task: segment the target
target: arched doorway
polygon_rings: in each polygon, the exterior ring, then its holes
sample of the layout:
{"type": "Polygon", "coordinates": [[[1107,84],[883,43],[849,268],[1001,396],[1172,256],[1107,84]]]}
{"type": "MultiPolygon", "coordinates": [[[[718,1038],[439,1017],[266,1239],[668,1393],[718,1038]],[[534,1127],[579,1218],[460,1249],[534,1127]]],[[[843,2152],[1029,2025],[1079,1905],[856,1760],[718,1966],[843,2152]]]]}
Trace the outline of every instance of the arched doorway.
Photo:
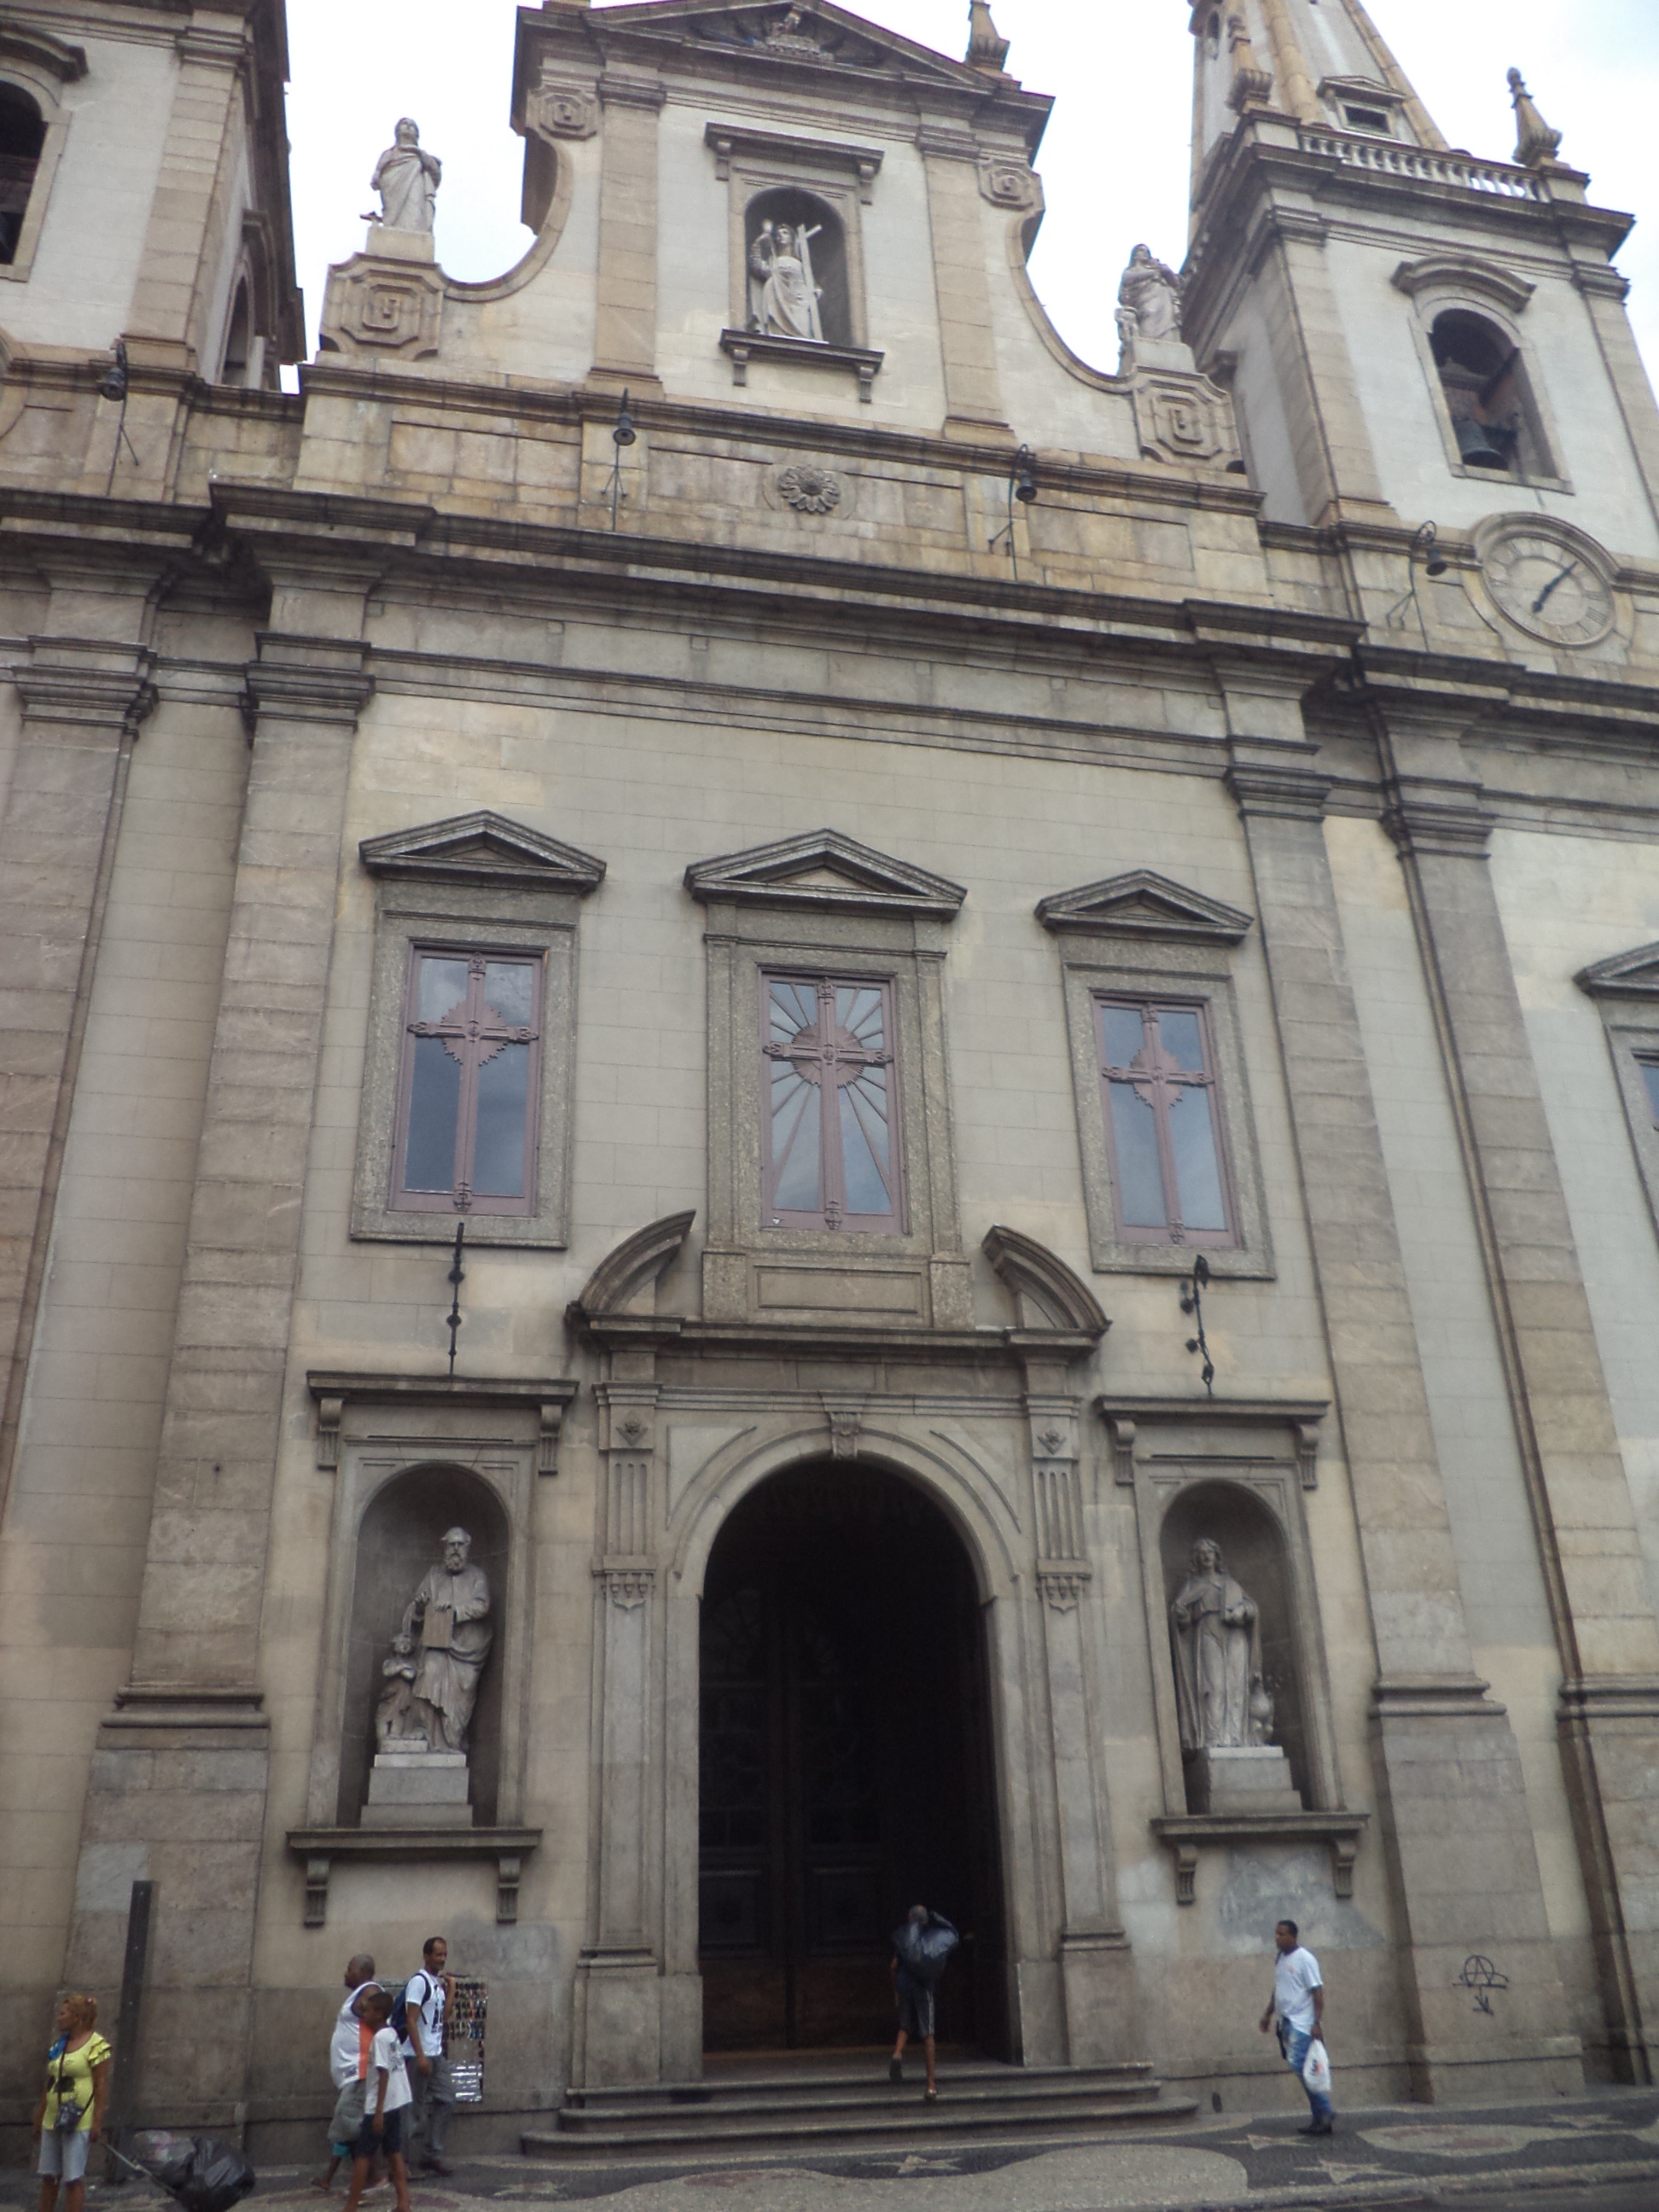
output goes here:
{"type": "Polygon", "coordinates": [[[716,1540],[704,1582],[700,1632],[700,1955],[708,2051],[867,2046],[892,2034],[890,1933],[910,1904],[922,1900],[953,1919],[967,1938],[940,1990],[940,2039],[1001,2051],[1006,2037],[1001,1898],[981,1608],[963,1544],[945,1514],[911,1483],[878,1470],[830,1462],[780,1474],[760,1484],[733,1511],[716,1540]]]}

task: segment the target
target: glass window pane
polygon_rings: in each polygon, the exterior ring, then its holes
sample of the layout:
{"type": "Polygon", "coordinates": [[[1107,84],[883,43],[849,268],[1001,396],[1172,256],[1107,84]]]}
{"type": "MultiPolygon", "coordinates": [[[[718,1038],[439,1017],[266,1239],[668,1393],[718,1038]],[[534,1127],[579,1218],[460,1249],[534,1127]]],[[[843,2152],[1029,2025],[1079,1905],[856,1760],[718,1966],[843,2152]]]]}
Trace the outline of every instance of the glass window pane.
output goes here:
{"type": "Polygon", "coordinates": [[[1659,1062],[1644,1060],[1638,1063],[1656,1126],[1659,1126],[1659,1062]]]}
{"type": "Polygon", "coordinates": [[[1201,1021],[1196,1010],[1158,1009],[1158,1035],[1164,1048],[1182,1071],[1200,1074],[1206,1073],[1201,1021]]]}
{"type": "Polygon", "coordinates": [[[499,1048],[478,1070],[474,1164],[471,1182],[476,1194],[499,1197],[525,1196],[529,1073],[532,1046],[515,1042],[499,1048]]]}
{"type": "Polygon", "coordinates": [[[819,1094],[817,1085],[808,1082],[787,1061],[773,1063],[770,1096],[772,1162],[774,1172],[773,1206],[781,1211],[816,1212],[821,1209],[819,1094]]]}
{"type": "Polygon", "coordinates": [[[1228,1226],[1209,1088],[1193,1085],[1170,1089],[1170,1128],[1176,1167],[1181,1218],[1188,1230],[1224,1231],[1228,1226]]]}
{"type": "Polygon", "coordinates": [[[484,978],[484,998],[502,1027],[534,1027],[536,1024],[532,988],[538,969],[529,963],[487,962],[484,978]]]}
{"type": "Polygon", "coordinates": [[[438,1193],[453,1190],[455,1183],[455,1152],[461,1093],[462,1068],[442,1038],[427,1037],[415,1040],[404,1178],[405,1189],[438,1193]]]}
{"type": "Polygon", "coordinates": [[[787,980],[773,980],[769,986],[769,1007],[770,1041],[786,1045],[804,1030],[813,1027],[817,1021],[817,995],[812,987],[787,980]]]}
{"type": "Polygon", "coordinates": [[[1130,1227],[1162,1227],[1167,1224],[1158,1151],[1153,1109],[1139,1097],[1133,1084],[1116,1081],[1109,1083],[1118,1176],[1118,1196],[1123,1225],[1130,1227]]]}
{"type": "Polygon", "coordinates": [[[857,1084],[843,1087],[840,1093],[840,1115],[847,1210],[851,1213],[884,1214],[893,1210],[887,1176],[890,1148],[885,1068],[866,1069],[857,1084]]]}
{"type": "Polygon", "coordinates": [[[1121,1067],[1131,1066],[1143,1046],[1144,1022],[1140,1009],[1108,1005],[1101,1008],[1104,1042],[1104,1060],[1106,1066],[1121,1067]]]}
{"type": "Polygon", "coordinates": [[[422,957],[420,965],[416,1018],[423,1022],[439,1022],[464,1005],[468,991],[469,965],[465,958],[422,957]]]}
{"type": "Polygon", "coordinates": [[[885,1051],[884,994],[879,988],[844,986],[837,988],[837,1019],[840,1026],[852,1035],[862,1048],[872,1053],[885,1051]]]}

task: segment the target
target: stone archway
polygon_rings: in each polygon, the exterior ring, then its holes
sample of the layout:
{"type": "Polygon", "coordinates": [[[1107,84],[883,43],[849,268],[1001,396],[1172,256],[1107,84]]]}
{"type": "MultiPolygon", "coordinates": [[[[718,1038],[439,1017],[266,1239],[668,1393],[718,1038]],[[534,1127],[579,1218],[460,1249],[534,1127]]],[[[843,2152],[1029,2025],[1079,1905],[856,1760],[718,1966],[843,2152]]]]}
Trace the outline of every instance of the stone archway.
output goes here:
{"type": "Polygon", "coordinates": [[[706,2051],[819,2048],[876,2044],[891,2032],[889,1931],[918,1899],[948,1914],[968,1938],[940,1995],[941,2039],[1000,2050],[1006,2043],[1002,1893],[981,1609],[969,1553],[948,1516],[917,1486],[878,1468],[818,1461],[776,1473],[750,1490],[720,1528],[704,1577],[699,1641],[699,1942],[706,2051]]]}

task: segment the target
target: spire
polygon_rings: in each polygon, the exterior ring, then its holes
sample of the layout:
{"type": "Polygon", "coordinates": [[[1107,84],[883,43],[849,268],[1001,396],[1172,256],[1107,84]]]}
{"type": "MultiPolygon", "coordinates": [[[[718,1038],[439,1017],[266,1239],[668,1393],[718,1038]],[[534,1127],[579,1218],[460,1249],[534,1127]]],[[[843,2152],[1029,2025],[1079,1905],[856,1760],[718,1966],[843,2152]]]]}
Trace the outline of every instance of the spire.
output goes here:
{"type": "Polygon", "coordinates": [[[1507,74],[1517,122],[1518,138],[1514,157],[1516,163],[1532,169],[1555,162],[1563,134],[1548,127],[1529,94],[1520,70],[1512,67],[1507,74]]]}
{"type": "Polygon", "coordinates": [[[966,59],[970,65],[996,72],[1002,72],[1010,50],[1010,42],[1000,36],[992,15],[989,0],[970,0],[969,13],[970,33],[966,59]]]}
{"type": "MultiPolygon", "coordinates": [[[[1419,144],[1443,151],[1447,144],[1371,19],[1364,0],[1325,0],[1320,10],[1324,33],[1317,46],[1299,25],[1290,0],[1257,0],[1261,22],[1266,32],[1266,51],[1249,68],[1269,67],[1273,81],[1272,105],[1311,127],[1328,127],[1334,119],[1321,89],[1330,80],[1356,84],[1368,79],[1392,93],[1419,144]]],[[[1233,48],[1233,92],[1229,103],[1242,112],[1242,94],[1255,104],[1239,75],[1243,55],[1231,38],[1231,17],[1223,0],[1222,12],[1233,48]]],[[[1194,5],[1194,28],[1203,20],[1200,9],[1194,5]]]]}

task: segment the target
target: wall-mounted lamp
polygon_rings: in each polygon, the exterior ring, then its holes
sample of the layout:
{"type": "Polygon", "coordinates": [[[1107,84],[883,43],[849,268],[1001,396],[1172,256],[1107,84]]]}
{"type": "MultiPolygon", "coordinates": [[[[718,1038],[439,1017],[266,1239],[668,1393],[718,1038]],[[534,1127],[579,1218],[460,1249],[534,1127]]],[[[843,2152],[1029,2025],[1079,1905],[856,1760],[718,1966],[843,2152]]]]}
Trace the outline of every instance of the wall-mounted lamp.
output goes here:
{"type": "Polygon", "coordinates": [[[610,482],[611,502],[611,525],[613,531],[617,530],[619,502],[622,492],[621,474],[623,452],[637,442],[638,434],[629,407],[629,392],[625,388],[620,402],[617,414],[611,432],[615,457],[610,482]]]}
{"type": "Polygon", "coordinates": [[[113,359],[100,381],[98,390],[100,397],[110,401],[124,403],[127,398],[129,385],[129,368],[127,353],[124,342],[118,340],[113,349],[113,359]]]}
{"type": "Polygon", "coordinates": [[[1449,563],[1437,548],[1437,526],[1431,520],[1422,524],[1413,536],[1411,549],[1412,558],[1423,556],[1425,572],[1431,579],[1438,579],[1449,572],[1449,563]]]}
{"type": "Polygon", "coordinates": [[[1006,520],[1004,526],[993,534],[988,543],[993,550],[1000,544],[1006,544],[1014,580],[1018,582],[1018,558],[1014,527],[1014,504],[1017,500],[1027,507],[1037,501],[1039,495],[1035,455],[1030,447],[1022,444],[1012,460],[1008,482],[1006,520]]]}

